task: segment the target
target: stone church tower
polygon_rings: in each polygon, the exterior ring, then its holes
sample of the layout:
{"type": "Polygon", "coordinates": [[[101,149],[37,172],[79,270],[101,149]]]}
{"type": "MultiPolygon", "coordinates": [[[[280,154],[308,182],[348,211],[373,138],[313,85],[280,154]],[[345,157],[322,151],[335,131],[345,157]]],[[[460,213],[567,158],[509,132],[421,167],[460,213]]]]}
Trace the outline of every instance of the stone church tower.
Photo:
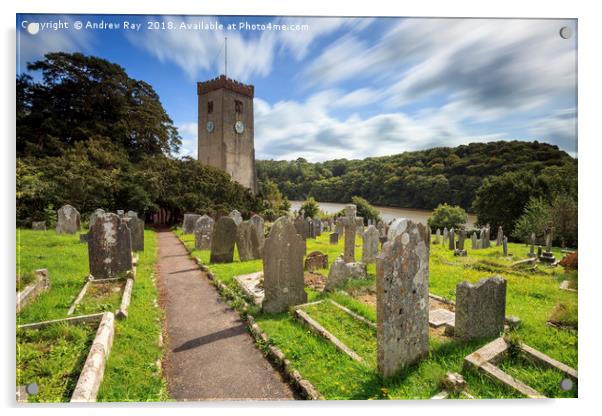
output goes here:
{"type": "Polygon", "coordinates": [[[225,171],[241,184],[249,188],[257,194],[257,183],[255,163],[254,136],[254,117],[253,108],[254,86],[244,84],[221,75],[217,78],[207,81],[197,83],[198,107],[198,160],[203,164],[216,167],[225,171]]]}

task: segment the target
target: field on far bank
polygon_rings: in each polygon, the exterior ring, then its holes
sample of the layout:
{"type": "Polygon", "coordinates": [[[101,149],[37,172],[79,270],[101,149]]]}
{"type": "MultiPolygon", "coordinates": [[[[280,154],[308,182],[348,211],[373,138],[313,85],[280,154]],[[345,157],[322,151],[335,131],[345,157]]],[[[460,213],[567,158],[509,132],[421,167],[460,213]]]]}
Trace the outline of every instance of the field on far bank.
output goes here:
{"type": "MultiPolygon", "coordinates": [[[[313,333],[293,318],[292,313],[264,314],[256,307],[251,307],[251,312],[260,326],[270,336],[270,341],[282,350],[295,368],[319,390],[326,399],[428,399],[441,390],[440,383],[447,372],[458,372],[463,374],[468,384],[468,392],[477,398],[520,398],[520,394],[505,387],[476,372],[463,370],[463,358],[487,342],[461,343],[430,330],[430,356],[391,379],[382,380],[375,368],[376,347],[373,330],[339,314],[331,308],[319,306],[307,312],[364,358],[364,363],[353,361],[327,341],[313,333]]],[[[523,323],[516,332],[523,342],[572,367],[577,368],[578,329],[556,329],[546,324],[558,303],[565,305],[569,310],[576,311],[577,293],[559,290],[559,283],[568,277],[562,268],[539,264],[535,270],[511,267],[512,262],[527,257],[529,249],[527,245],[508,243],[510,258],[503,257],[502,247],[496,247],[495,242],[491,248],[479,250],[468,249],[468,257],[454,257],[452,252],[441,245],[431,244],[430,259],[430,293],[454,300],[456,284],[462,281],[474,282],[495,275],[505,278],[508,282],[506,315],[518,316],[523,323]]],[[[351,282],[342,290],[329,294],[306,288],[310,300],[332,299],[373,322],[376,320],[375,299],[375,265],[371,263],[368,267],[369,279],[351,282]]],[[[577,389],[566,392],[558,386],[563,377],[560,373],[520,362],[503,361],[504,370],[531,384],[547,397],[577,397],[577,389]]],[[[216,278],[244,297],[233,277],[262,270],[262,260],[240,262],[235,252],[235,262],[227,264],[209,264],[209,250],[193,250],[192,255],[198,257],[209,267],[216,278]]],[[[307,240],[307,253],[318,250],[328,254],[329,266],[343,250],[343,238],[338,245],[329,245],[327,233],[323,233],[319,238],[307,240]]],[[[194,235],[185,235],[178,229],[176,233],[188,248],[194,249],[194,235]]],[[[361,259],[362,243],[360,236],[356,237],[356,259],[361,259]]],[[[555,256],[561,258],[562,254],[559,249],[553,249],[555,256]]],[[[327,277],[328,269],[317,270],[327,277]]]]}
{"type": "MultiPolygon", "coordinates": [[[[98,395],[98,401],[168,401],[165,380],[155,362],[162,357],[163,349],[157,344],[161,329],[162,311],[153,305],[158,295],[154,282],[154,268],[156,257],[156,240],[154,231],[145,230],[145,251],[140,252],[136,278],[133,288],[128,320],[116,320],[114,340],[98,395]]],[[[42,294],[16,316],[17,325],[67,317],[67,311],[81,289],[89,273],[87,244],[79,242],[79,234],[72,235],[58,234],[53,230],[43,231],[17,229],[17,274],[26,273],[41,268],[48,268],[51,285],[50,291],[42,294]]],[[[17,331],[17,384],[38,383],[40,394],[29,396],[29,401],[52,402],[63,402],[69,400],[87,354],[95,329],[89,333],[79,326],[53,325],[44,331],[17,331]]],[[[85,297],[81,307],[86,314],[108,311],[115,312],[122,297],[112,294],[104,298],[91,300],[85,297]]],[[[78,315],[82,312],[77,309],[74,315],[78,315]]]]}

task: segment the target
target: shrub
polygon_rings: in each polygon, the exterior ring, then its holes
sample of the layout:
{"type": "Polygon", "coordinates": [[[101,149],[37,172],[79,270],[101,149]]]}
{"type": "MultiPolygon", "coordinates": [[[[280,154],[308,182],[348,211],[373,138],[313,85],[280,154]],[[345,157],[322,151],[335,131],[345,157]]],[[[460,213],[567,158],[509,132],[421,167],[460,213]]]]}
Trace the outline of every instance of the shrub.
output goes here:
{"type": "Polygon", "coordinates": [[[313,218],[318,215],[319,211],[319,205],[316,200],[312,197],[311,197],[303,203],[300,208],[300,211],[305,218],[313,218]]]}
{"type": "Polygon", "coordinates": [[[380,219],[379,211],[370,204],[367,200],[363,198],[355,195],[352,199],[352,203],[356,205],[357,209],[357,216],[364,218],[365,225],[369,219],[375,222],[380,219]]]}
{"type": "Polygon", "coordinates": [[[446,204],[441,204],[436,208],[431,216],[427,221],[429,226],[434,229],[439,228],[454,228],[456,229],[464,227],[467,221],[467,215],[465,210],[459,206],[453,206],[446,204]]]}

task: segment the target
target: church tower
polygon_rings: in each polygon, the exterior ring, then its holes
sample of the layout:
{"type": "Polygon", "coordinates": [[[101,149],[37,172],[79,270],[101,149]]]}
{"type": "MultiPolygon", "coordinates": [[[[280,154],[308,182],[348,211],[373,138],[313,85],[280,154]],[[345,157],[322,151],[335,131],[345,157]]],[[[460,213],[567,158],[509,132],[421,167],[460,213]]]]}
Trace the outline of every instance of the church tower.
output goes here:
{"type": "Polygon", "coordinates": [[[257,193],[257,184],[255,164],[253,99],[254,95],[254,86],[244,84],[221,75],[217,78],[207,81],[197,83],[198,107],[198,159],[201,163],[221,169],[231,175],[233,179],[257,193]]]}

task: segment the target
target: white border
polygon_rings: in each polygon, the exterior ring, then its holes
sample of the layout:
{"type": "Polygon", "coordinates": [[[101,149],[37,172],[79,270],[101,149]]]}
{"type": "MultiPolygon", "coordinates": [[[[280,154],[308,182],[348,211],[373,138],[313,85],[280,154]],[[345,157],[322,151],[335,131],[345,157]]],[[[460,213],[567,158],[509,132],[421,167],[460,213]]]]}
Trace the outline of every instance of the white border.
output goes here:
{"type": "MultiPolygon", "coordinates": [[[[86,411],[106,415],[109,406],[113,414],[128,414],[163,415],[175,411],[187,414],[226,412],[232,414],[295,414],[343,412],[353,414],[379,413],[460,411],[464,414],[492,415],[527,410],[549,414],[575,414],[597,405],[600,365],[597,355],[602,337],[595,321],[599,304],[595,297],[600,293],[602,276],[594,267],[600,267],[601,217],[596,203],[601,202],[599,180],[601,125],[599,99],[601,92],[599,77],[602,72],[599,49],[602,23],[593,2],[560,1],[530,2],[523,0],[499,0],[495,2],[471,0],[398,2],[382,0],[371,0],[363,2],[316,0],[255,0],[187,1],[183,0],[147,1],[104,0],[100,2],[57,0],[21,0],[12,4],[2,3],[3,55],[2,76],[1,125],[3,129],[0,152],[3,159],[1,189],[4,203],[0,205],[0,216],[3,220],[2,256],[5,278],[15,274],[14,196],[15,182],[14,176],[15,50],[15,13],[42,13],[196,14],[278,15],[415,16],[474,17],[558,17],[579,18],[579,133],[579,186],[581,266],[580,298],[580,346],[579,350],[580,400],[516,401],[425,401],[385,403],[368,401],[337,403],[208,403],[181,405],[170,404],[85,406],[86,411]]],[[[14,376],[10,373],[14,365],[14,299],[11,277],[4,280],[4,316],[2,323],[5,343],[2,356],[3,375],[1,392],[4,406],[14,406],[14,376]]],[[[81,414],[82,406],[52,406],[42,411],[46,415],[81,414]]],[[[40,414],[38,406],[33,408],[9,409],[10,414],[18,412],[40,414]]]]}

